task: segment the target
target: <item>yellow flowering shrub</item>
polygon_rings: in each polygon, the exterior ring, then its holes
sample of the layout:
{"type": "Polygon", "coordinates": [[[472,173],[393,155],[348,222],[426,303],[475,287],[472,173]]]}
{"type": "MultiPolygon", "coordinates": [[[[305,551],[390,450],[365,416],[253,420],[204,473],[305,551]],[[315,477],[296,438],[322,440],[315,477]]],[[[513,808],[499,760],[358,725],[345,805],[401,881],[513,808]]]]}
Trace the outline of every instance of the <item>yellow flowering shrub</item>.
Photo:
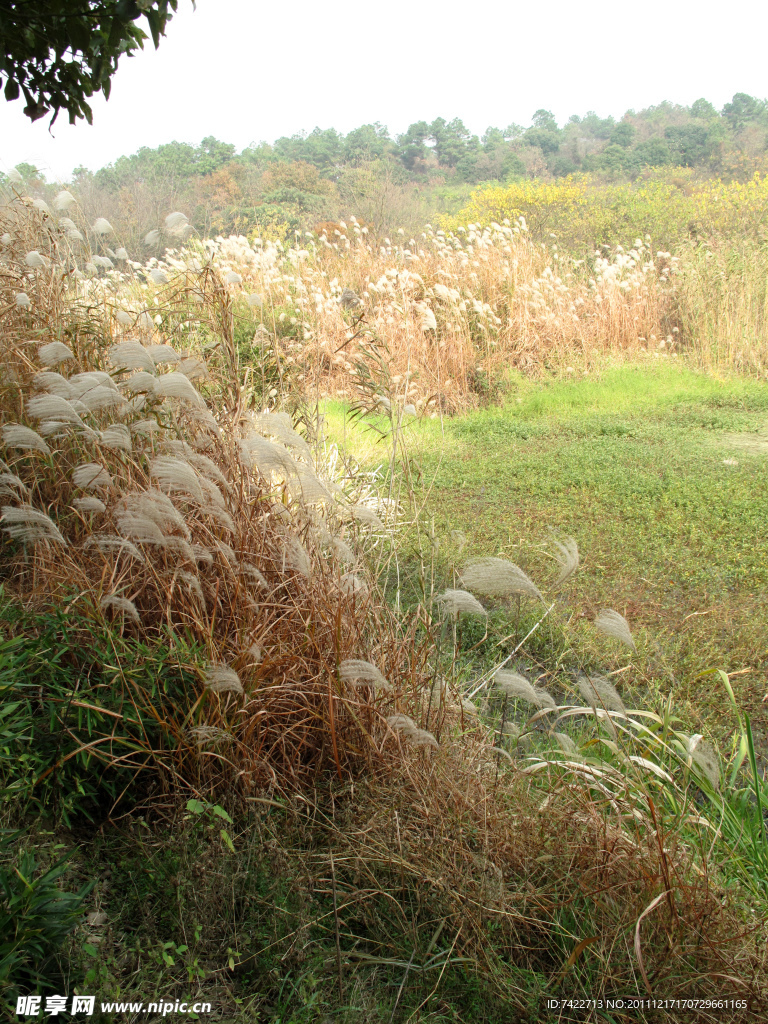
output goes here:
{"type": "Polygon", "coordinates": [[[603,183],[588,175],[574,176],[550,182],[535,179],[482,187],[474,191],[467,206],[442,226],[451,229],[469,223],[484,225],[524,217],[532,237],[540,241],[551,241],[554,234],[559,245],[571,251],[593,249],[603,245],[632,244],[635,238],[650,235],[654,247],[670,249],[684,240],[715,236],[764,239],[768,233],[768,176],[757,173],[748,181],[695,180],[692,169],[678,168],[655,171],[635,182],[603,183]]]}

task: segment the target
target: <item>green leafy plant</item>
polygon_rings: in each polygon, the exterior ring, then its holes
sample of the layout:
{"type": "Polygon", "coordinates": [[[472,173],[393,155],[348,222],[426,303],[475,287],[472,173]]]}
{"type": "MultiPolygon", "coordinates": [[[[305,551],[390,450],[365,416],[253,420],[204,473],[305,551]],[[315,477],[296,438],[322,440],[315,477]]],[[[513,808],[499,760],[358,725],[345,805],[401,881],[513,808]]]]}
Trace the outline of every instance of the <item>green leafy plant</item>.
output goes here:
{"type": "MultiPolygon", "coordinates": [[[[40,867],[32,850],[22,849],[19,854],[0,864],[0,992],[6,997],[12,997],[18,989],[47,990],[56,978],[56,959],[66,938],[76,926],[82,915],[83,902],[96,883],[86,883],[75,893],[63,891],[58,883],[67,869],[72,853],[66,855],[46,869],[40,867]]],[[[4,856],[22,835],[21,831],[4,835],[0,842],[0,856],[4,856]]]]}

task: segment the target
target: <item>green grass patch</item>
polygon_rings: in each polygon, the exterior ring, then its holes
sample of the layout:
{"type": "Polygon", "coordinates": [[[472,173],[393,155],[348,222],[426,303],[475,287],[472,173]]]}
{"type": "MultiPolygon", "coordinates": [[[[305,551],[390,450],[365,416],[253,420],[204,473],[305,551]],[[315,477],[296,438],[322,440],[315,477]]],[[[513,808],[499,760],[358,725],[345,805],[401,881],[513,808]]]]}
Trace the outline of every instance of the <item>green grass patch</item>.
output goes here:
{"type": "MultiPolygon", "coordinates": [[[[719,716],[721,697],[696,681],[697,674],[712,667],[744,673],[733,680],[739,700],[748,711],[758,711],[768,672],[768,625],[759,610],[768,577],[768,548],[763,535],[768,494],[768,454],[739,444],[739,438],[759,438],[768,420],[768,389],[763,382],[741,378],[714,378],[671,360],[607,368],[590,377],[536,382],[512,375],[506,404],[443,421],[424,419],[405,428],[408,449],[422,471],[423,523],[433,522],[439,545],[437,586],[452,585],[451,576],[470,556],[501,555],[519,563],[546,593],[560,569],[551,557],[550,530],[577,538],[583,565],[563,596],[562,613],[575,628],[590,621],[600,608],[613,607],[630,619],[639,646],[634,672],[637,684],[666,694],[671,688],[698,721],[719,716]],[[468,537],[460,556],[449,537],[458,528],[468,537]]],[[[362,425],[344,418],[342,406],[333,405],[325,413],[333,437],[344,440],[366,468],[387,460],[387,447],[362,425]]],[[[627,660],[612,644],[592,640],[594,657],[606,668],[620,668],[627,660]]]]}

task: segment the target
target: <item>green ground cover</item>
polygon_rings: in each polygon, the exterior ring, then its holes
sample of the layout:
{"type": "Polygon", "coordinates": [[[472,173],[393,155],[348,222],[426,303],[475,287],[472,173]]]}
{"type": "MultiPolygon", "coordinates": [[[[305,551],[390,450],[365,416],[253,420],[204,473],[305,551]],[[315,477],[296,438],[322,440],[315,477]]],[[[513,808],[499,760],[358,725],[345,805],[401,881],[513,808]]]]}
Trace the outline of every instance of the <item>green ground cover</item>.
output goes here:
{"type": "MultiPolygon", "coordinates": [[[[424,419],[405,427],[406,446],[422,470],[423,521],[434,521],[434,533],[445,542],[436,560],[445,576],[471,556],[501,555],[519,563],[545,591],[559,569],[551,556],[550,531],[577,539],[582,563],[563,601],[572,624],[593,617],[601,607],[615,608],[631,622],[639,648],[633,671],[636,684],[674,691],[697,723],[718,719],[722,700],[698,674],[717,666],[733,674],[737,697],[749,712],[759,715],[768,671],[768,622],[763,612],[768,571],[765,512],[768,495],[768,445],[761,436],[768,425],[768,390],[762,382],[740,378],[718,379],[669,360],[637,365],[608,367],[588,377],[563,376],[540,383],[512,376],[505,404],[444,421],[424,419]],[[451,530],[463,530],[468,542],[460,556],[450,544],[451,530]]],[[[343,407],[334,404],[327,413],[331,433],[347,443],[367,468],[381,463],[386,454],[374,435],[346,418],[343,407]]]]}

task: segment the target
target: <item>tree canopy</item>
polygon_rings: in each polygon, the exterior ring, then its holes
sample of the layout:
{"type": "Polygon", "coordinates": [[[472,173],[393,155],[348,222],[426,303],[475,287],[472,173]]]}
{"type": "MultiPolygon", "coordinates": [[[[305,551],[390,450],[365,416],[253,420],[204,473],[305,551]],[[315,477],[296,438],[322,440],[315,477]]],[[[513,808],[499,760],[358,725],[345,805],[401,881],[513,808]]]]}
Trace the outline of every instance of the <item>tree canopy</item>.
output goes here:
{"type": "Polygon", "coordinates": [[[177,0],[70,0],[0,0],[0,35],[4,42],[0,55],[0,81],[6,100],[16,100],[22,93],[26,101],[24,112],[32,122],[52,112],[51,125],[63,108],[73,125],[79,117],[92,123],[92,111],[86,99],[100,91],[109,98],[111,82],[120,57],[142,48],[147,35],[137,23],[140,18],[145,18],[156,49],[169,21],[177,8],[177,0]]]}

